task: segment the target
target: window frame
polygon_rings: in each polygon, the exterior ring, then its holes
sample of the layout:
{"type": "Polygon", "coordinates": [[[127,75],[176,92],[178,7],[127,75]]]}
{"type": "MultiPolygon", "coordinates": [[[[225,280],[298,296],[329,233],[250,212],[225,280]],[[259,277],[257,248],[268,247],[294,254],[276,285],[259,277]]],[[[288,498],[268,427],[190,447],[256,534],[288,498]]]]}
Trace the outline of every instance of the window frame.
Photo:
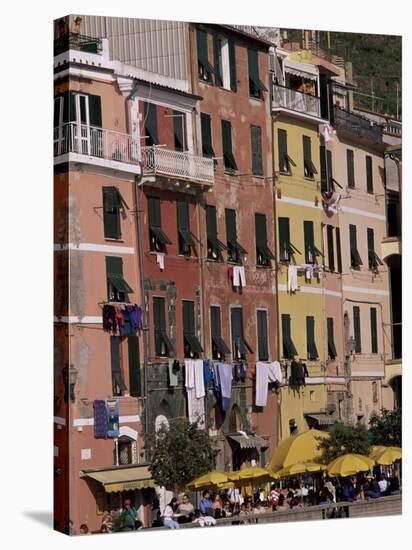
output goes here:
{"type": "Polygon", "coordinates": [[[120,193],[118,188],[114,186],[102,186],[103,202],[103,222],[104,238],[111,240],[121,240],[121,227],[120,210],[122,207],[122,202],[120,193]]]}
{"type": "Polygon", "coordinates": [[[258,49],[254,48],[248,48],[248,67],[249,97],[254,99],[263,100],[263,92],[268,90],[260,79],[259,72],[259,53],[258,49]]]}
{"type": "Polygon", "coordinates": [[[221,118],[222,145],[224,172],[230,174],[235,173],[238,169],[236,161],[233,154],[232,127],[232,122],[221,118]]]}
{"type": "Polygon", "coordinates": [[[175,349],[167,334],[166,311],[166,300],[164,296],[153,296],[152,299],[153,323],[154,345],[154,349],[155,357],[172,357],[175,353],[175,349]],[[158,311],[161,311],[160,317],[157,318],[158,311]],[[156,304],[162,305],[156,308],[156,304]]]}
{"type": "Polygon", "coordinates": [[[243,309],[241,306],[230,306],[230,317],[231,337],[232,359],[233,361],[238,360],[246,360],[246,355],[249,353],[253,353],[253,351],[247,342],[244,336],[243,309]],[[239,328],[239,336],[237,336],[234,327],[234,321],[239,322],[239,327],[235,327],[235,328],[239,328]],[[240,311],[239,319],[235,319],[235,311],[240,311]],[[238,339],[238,342],[235,342],[235,339],[238,339]]]}
{"type": "Polygon", "coordinates": [[[178,254],[187,258],[191,258],[192,247],[194,247],[195,243],[193,236],[190,230],[190,209],[189,202],[184,199],[176,199],[177,222],[178,242],[178,254]]]}
{"type": "Polygon", "coordinates": [[[161,198],[154,196],[147,196],[148,217],[149,239],[149,246],[150,252],[159,253],[167,253],[166,246],[168,244],[172,244],[172,242],[164,232],[161,226],[161,198]]]}
{"type": "Polygon", "coordinates": [[[207,254],[208,261],[222,262],[224,261],[222,253],[223,250],[227,250],[227,247],[218,239],[217,234],[217,210],[215,205],[205,205],[206,225],[207,254]],[[207,214],[209,212],[213,213],[211,216],[207,214]]]}
{"type": "Polygon", "coordinates": [[[361,270],[359,269],[363,264],[362,260],[357,247],[357,226],[354,224],[349,224],[349,233],[350,255],[351,260],[350,263],[351,269],[361,270]]]}
{"type": "Polygon", "coordinates": [[[117,302],[121,303],[126,301],[126,295],[134,292],[125,280],[123,276],[123,258],[118,256],[105,256],[107,290],[108,302],[117,302]]]}
{"type": "Polygon", "coordinates": [[[304,178],[310,180],[315,180],[315,174],[318,174],[317,170],[312,160],[311,149],[312,149],[311,144],[311,140],[310,136],[304,135],[302,137],[303,150],[304,170],[304,178]]]}
{"type": "Polygon", "coordinates": [[[256,310],[256,327],[257,349],[257,361],[270,361],[269,344],[269,328],[268,309],[258,308],[256,310]],[[262,324],[259,320],[259,316],[264,314],[264,332],[263,336],[260,332],[260,328],[262,328],[262,324]]]}
{"type": "Polygon", "coordinates": [[[271,260],[276,260],[275,256],[271,251],[268,246],[267,237],[267,224],[266,215],[261,213],[255,212],[255,232],[256,254],[256,266],[266,268],[271,267],[271,260]],[[258,222],[259,219],[262,222],[258,222]]]}
{"type": "Polygon", "coordinates": [[[199,358],[200,354],[204,351],[196,334],[195,319],[195,302],[192,300],[182,300],[182,312],[183,340],[184,358],[199,358]],[[190,316],[192,323],[187,324],[188,318],[190,316]],[[189,303],[191,311],[188,310],[189,303]]]}
{"type": "Polygon", "coordinates": [[[216,305],[211,305],[209,309],[210,319],[210,337],[212,353],[212,360],[224,360],[225,356],[230,353],[230,349],[225,342],[222,336],[221,323],[221,307],[216,305]],[[213,312],[218,314],[215,316],[213,312]],[[218,321],[216,324],[216,318],[218,321]]]}
{"type": "Polygon", "coordinates": [[[237,221],[236,210],[227,208],[225,208],[226,241],[227,241],[226,249],[227,251],[227,262],[235,264],[242,265],[244,256],[247,252],[239,243],[237,237],[237,221]]]}
{"type": "Polygon", "coordinates": [[[307,358],[314,361],[319,359],[319,355],[316,344],[315,327],[315,316],[306,316],[306,328],[307,350],[307,358]]]}
{"type": "Polygon", "coordinates": [[[255,125],[250,125],[251,142],[252,164],[252,175],[260,177],[264,175],[263,164],[262,134],[262,127],[255,125]]]}

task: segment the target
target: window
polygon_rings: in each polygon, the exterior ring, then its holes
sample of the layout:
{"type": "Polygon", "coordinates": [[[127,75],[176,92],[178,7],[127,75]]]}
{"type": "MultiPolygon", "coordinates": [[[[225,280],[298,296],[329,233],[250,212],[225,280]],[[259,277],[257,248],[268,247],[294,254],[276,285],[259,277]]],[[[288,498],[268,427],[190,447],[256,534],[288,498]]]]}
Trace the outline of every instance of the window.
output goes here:
{"type": "Polygon", "coordinates": [[[213,37],[214,59],[214,63],[215,81],[216,85],[224,88],[228,90],[236,91],[236,69],[234,53],[234,44],[232,40],[214,35],[213,37]]]}
{"type": "Polygon", "coordinates": [[[113,396],[121,396],[127,389],[126,385],[125,385],[123,373],[121,367],[121,336],[110,336],[111,360],[112,388],[113,396]]]}
{"type": "Polygon", "coordinates": [[[307,355],[308,359],[312,360],[316,360],[318,357],[318,353],[315,341],[315,321],[313,316],[306,316],[306,323],[307,345],[307,355]]]}
{"type": "Polygon", "coordinates": [[[314,175],[318,173],[312,161],[311,154],[311,141],[310,137],[303,135],[303,145],[304,167],[304,176],[310,179],[314,179],[314,175]]]}
{"type": "Polygon", "coordinates": [[[227,238],[227,243],[228,261],[236,263],[242,263],[242,256],[246,254],[246,250],[239,244],[237,240],[236,219],[236,214],[235,210],[229,209],[225,209],[226,232],[227,238]]]}
{"type": "Polygon", "coordinates": [[[211,324],[211,330],[212,352],[212,359],[223,359],[226,354],[231,353],[228,347],[222,338],[221,333],[221,314],[220,307],[216,306],[210,306],[211,324]]]}
{"type": "Polygon", "coordinates": [[[118,463],[121,465],[137,464],[137,453],[136,442],[125,436],[121,436],[118,441],[118,463]]]}
{"type": "Polygon", "coordinates": [[[376,308],[370,308],[370,316],[371,338],[371,352],[374,353],[378,353],[377,327],[377,312],[376,308]]]}
{"type": "Polygon", "coordinates": [[[258,51],[255,49],[248,49],[248,62],[249,84],[249,96],[260,99],[262,98],[262,92],[267,90],[267,89],[260,79],[259,74],[258,51]]]}
{"type": "Polygon", "coordinates": [[[104,238],[121,239],[120,214],[120,208],[122,207],[120,194],[118,189],[115,187],[102,187],[103,195],[103,211],[104,233],[104,238]]]}
{"type": "Polygon", "coordinates": [[[161,297],[153,297],[153,316],[154,328],[155,350],[155,355],[161,357],[169,356],[175,353],[174,347],[167,335],[166,330],[165,301],[165,299],[161,297]]]}
{"type": "Polygon", "coordinates": [[[336,240],[337,260],[337,268],[339,273],[342,273],[342,262],[341,247],[340,232],[340,228],[336,226],[336,240]]]}
{"type": "Polygon", "coordinates": [[[297,355],[297,351],[292,340],[291,335],[291,319],[289,314],[282,314],[282,330],[283,352],[283,357],[293,359],[297,355]]]}
{"type": "Polygon", "coordinates": [[[194,357],[198,357],[203,350],[197,337],[195,334],[195,327],[194,302],[190,301],[182,301],[183,313],[183,324],[184,346],[184,356],[193,358],[194,357]]]}
{"type": "Polygon", "coordinates": [[[178,239],[179,255],[190,256],[191,252],[191,247],[195,245],[192,235],[190,231],[189,210],[189,206],[187,201],[183,200],[177,200],[177,217],[178,235],[178,239]]]}
{"type": "Polygon", "coordinates": [[[119,257],[106,257],[107,290],[108,292],[108,301],[119,302],[124,302],[125,300],[126,294],[134,292],[132,289],[123,278],[123,260],[119,257]]]}
{"type": "Polygon", "coordinates": [[[207,241],[207,254],[208,260],[223,261],[222,250],[226,250],[226,246],[217,238],[217,229],[216,210],[215,206],[206,205],[206,219],[207,241]]]}
{"type": "Polygon", "coordinates": [[[328,357],[333,360],[337,357],[336,347],[334,341],[334,319],[332,318],[327,318],[327,325],[328,347],[328,357]]]}
{"type": "Polygon", "coordinates": [[[349,227],[350,250],[351,258],[351,268],[359,270],[361,265],[363,265],[361,258],[357,249],[357,229],[355,225],[350,224],[349,227]]]}
{"type": "Polygon", "coordinates": [[[185,114],[181,112],[177,111],[173,111],[173,118],[174,140],[174,146],[176,151],[187,151],[187,141],[185,133],[186,129],[185,120],[185,114]]]}
{"type": "Polygon", "coordinates": [[[146,146],[151,146],[159,144],[157,124],[157,108],[155,104],[144,102],[144,138],[146,138],[145,143],[146,146]]]}
{"type": "Polygon", "coordinates": [[[366,172],[367,192],[369,193],[373,193],[373,184],[372,163],[372,158],[370,155],[366,155],[366,172]]]}
{"type": "Polygon", "coordinates": [[[346,149],[347,165],[347,183],[349,188],[354,188],[355,186],[354,173],[354,151],[350,149],[346,149]]]}
{"type": "Polygon", "coordinates": [[[231,310],[231,321],[232,343],[232,357],[234,360],[239,359],[245,359],[245,357],[248,352],[253,353],[252,349],[250,347],[246,341],[244,337],[242,307],[232,307],[231,310]]]}
{"type": "Polygon", "coordinates": [[[230,122],[225,120],[221,120],[222,134],[223,153],[224,161],[224,166],[225,170],[232,171],[237,171],[237,165],[233,155],[232,148],[232,127],[230,122]]]}
{"type": "Polygon", "coordinates": [[[202,147],[202,152],[203,156],[210,157],[214,157],[215,155],[212,144],[211,123],[211,116],[205,113],[201,113],[201,125],[202,147]]]}
{"type": "Polygon", "coordinates": [[[257,310],[257,328],[258,350],[258,361],[269,361],[268,342],[268,336],[267,315],[267,311],[263,310],[257,310]]]}
{"type": "Polygon", "coordinates": [[[379,265],[383,266],[383,263],[376,253],[374,246],[374,232],[373,228],[367,228],[367,235],[368,257],[368,264],[369,270],[376,271],[378,270],[379,265]]]}
{"type": "Polygon", "coordinates": [[[208,36],[206,32],[201,30],[197,29],[197,44],[198,66],[198,73],[200,79],[211,83],[214,70],[208,59],[208,36]]]}
{"type": "Polygon", "coordinates": [[[304,232],[305,254],[305,263],[314,263],[317,257],[323,255],[315,245],[314,242],[314,232],[313,221],[304,221],[304,232]]]}
{"type": "Polygon", "coordinates": [[[353,318],[354,330],[355,348],[355,352],[357,353],[361,353],[361,334],[360,313],[360,309],[358,306],[354,306],[353,309],[353,318]]]}
{"type": "Polygon", "coordinates": [[[280,257],[280,261],[290,262],[291,256],[296,252],[300,253],[294,246],[290,241],[290,225],[289,218],[283,217],[279,217],[278,220],[279,245],[280,257]]]}
{"type": "Polygon", "coordinates": [[[278,143],[279,165],[279,170],[281,174],[291,175],[291,166],[296,166],[295,162],[291,158],[288,154],[287,149],[287,134],[286,130],[278,129],[278,143]]]}
{"type": "Polygon", "coordinates": [[[148,197],[148,214],[149,230],[150,246],[150,250],[154,252],[165,252],[165,244],[171,244],[170,240],[161,228],[161,206],[160,199],[156,197],[148,197]]]}
{"type": "Polygon", "coordinates": [[[330,271],[333,272],[335,268],[334,255],[334,251],[333,230],[333,226],[331,225],[327,225],[327,237],[328,259],[328,266],[330,271]]]}
{"type": "Polygon", "coordinates": [[[275,259],[273,254],[268,247],[267,241],[266,220],[266,216],[262,214],[255,213],[255,224],[256,246],[256,265],[264,267],[270,267],[270,261],[275,259]]]}
{"type": "Polygon", "coordinates": [[[251,126],[251,140],[252,162],[252,175],[262,176],[263,174],[262,151],[261,128],[257,126],[251,126]]]}
{"type": "Polygon", "coordinates": [[[331,151],[327,150],[325,146],[320,146],[320,157],[321,179],[321,193],[328,193],[332,190],[333,186],[332,163],[332,155],[331,151]]]}

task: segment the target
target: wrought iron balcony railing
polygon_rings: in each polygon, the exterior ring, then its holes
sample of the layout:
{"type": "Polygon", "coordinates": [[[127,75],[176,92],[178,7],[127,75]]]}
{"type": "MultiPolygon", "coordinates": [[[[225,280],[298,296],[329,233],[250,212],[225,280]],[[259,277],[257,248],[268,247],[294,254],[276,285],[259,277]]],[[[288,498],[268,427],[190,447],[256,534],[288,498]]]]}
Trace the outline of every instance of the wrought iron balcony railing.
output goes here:
{"type": "Polygon", "coordinates": [[[320,118],[320,97],[315,96],[294,90],[277,84],[273,84],[272,89],[272,109],[283,108],[320,118]]]}
{"type": "Polygon", "coordinates": [[[71,49],[100,55],[102,52],[102,41],[101,39],[70,32],[59,37],[54,40],[54,54],[55,56],[71,49]]]}
{"type": "Polygon", "coordinates": [[[360,138],[369,140],[379,144],[382,143],[382,129],[380,125],[374,123],[370,120],[366,118],[335,106],[334,109],[334,118],[333,123],[337,129],[347,130],[349,132],[356,135],[360,138]]]}

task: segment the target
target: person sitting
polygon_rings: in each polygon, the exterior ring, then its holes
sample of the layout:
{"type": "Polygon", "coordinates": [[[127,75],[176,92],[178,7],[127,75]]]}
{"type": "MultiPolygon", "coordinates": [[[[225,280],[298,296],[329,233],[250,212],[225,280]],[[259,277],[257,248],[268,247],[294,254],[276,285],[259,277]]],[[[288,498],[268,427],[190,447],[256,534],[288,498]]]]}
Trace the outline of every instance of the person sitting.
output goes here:
{"type": "Polygon", "coordinates": [[[177,508],[177,513],[179,514],[178,521],[180,523],[187,523],[192,521],[194,514],[194,506],[190,501],[188,496],[185,492],[182,497],[182,501],[177,508]]]}
{"type": "Polygon", "coordinates": [[[391,496],[399,495],[400,493],[400,483],[398,475],[397,470],[394,470],[389,480],[388,494],[391,496]]]}
{"type": "Polygon", "coordinates": [[[177,507],[177,499],[178,498],[174,497],[172,499],[166,507],[163,513],[163,523],[167,528],[172,529],[177,529],[180,527],[178,522],[174,519],[177,507]]]}
{"type": "Polygon", "coordinates": [[[102,518],[101,527],[101,532],[105,532],[110,533],[113,531],[113,520],[111,515],[106,509],[103,514],[102,518]]]}
{"type": "Polygon", "coordinates": [[[389,482],[388,482],[386,474],[384,472],[380,474],[378,481],[379,486],[380,490],[381,496],[387,496],[388,492],[389,482]]]}
{"type": "Polygon", "coordinates": [[[222,514],[223,508],[220,496],[217,493],[214,498],[212,506],[213,510],[213,516],[217,519],[221,518],[222,514]]]}
{"type": "Polygon", "coordinates": [[[202,494],[202,498],[200,501],[199,506],[201,514],[205,516],[209,515],[213,516],[213,504],[208,490],[204,490],[202,494]]]}
{"type": "Polygon", "coordinates": [[[366,478],[368,482],[366,489],[364,492],[365,496],[365,498],[379,498],[381,495],[379,484],[371,473],[366,478]]]}
{"type": "Polygon", "coordinates": [[[123,531],[135,530],[137,521],[137,511],[131,504],[130,499],[124,499],[124,506],[121,512],[119,517],[119,521],[118,530],[123,531]]]}
{"type": "Polygon", "coordinates": [[[356,477],[355,479],[352,475],[345,480],[342,491],[342,497],[344,501],[352,502],[356,500],[355,487],[355,483],[356,477]]]}

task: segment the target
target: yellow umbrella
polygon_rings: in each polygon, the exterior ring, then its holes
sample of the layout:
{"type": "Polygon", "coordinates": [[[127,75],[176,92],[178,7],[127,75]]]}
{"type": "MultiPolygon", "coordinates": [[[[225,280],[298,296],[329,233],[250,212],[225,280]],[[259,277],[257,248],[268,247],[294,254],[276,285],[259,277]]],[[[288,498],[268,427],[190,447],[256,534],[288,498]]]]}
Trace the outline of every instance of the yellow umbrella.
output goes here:
{"type": "Polygon", "coordinates": [[[269,473],[266,469],[259,467],[248,467],[242,469],[238,471],[227,473],[230,480],[234,481],[249,480],[263,477],[269,475],[269,473]]]}
{"type": "Polygon", "coordinates": [[[377,446],[371,446],[370,448],[369,457],[374,458],[375,455],[381,452],[386,449],[388,448],[384,446],[375,445],[377,446]]]}
{"type": "Polygon", "coordinates": [[[326,466],[322,464],[311,462],[298,462],[298,463],[282,469],[275,473],[280,477],[290,477],[301,474],[311,472],[318,472],[326,469],[326,466]]]}
{"type": "Polygon", "coordinates": [[[195,490],[209,487],[228,482],[228,477],[226,473],[222,471],[211,471],[191,481],[186,487],[190,490],[195,490]]]}
{"type": "Polygon", "coordinates": [[[306,462],[309,461],[315,461],[320,458],[321,454],[319,447],[320,439],[329,437],[328,433],[313,429],[307,431],[288,438],[281,441],[278,447],[272,457],[267,468],[270,473],[274,473],[283,468],[293,465],[300,461],[306,462]]]}
{"type": "Polygon", "coordinates": [[[339,476],[344,477],[356,474],[356,473],[369,470],[375,463],[373,459],[365,455],[348,453],[337,458],[328,465],[326,469],[330,476],[339,476]]]}
{"type": "Polygon", "coordinates": [[[372,457],[378,465],[388,465],[393,464],[396,460],[400,460],[402,457],[402,449],[399,447],[384,447],[375,453],[372,457]]]}

